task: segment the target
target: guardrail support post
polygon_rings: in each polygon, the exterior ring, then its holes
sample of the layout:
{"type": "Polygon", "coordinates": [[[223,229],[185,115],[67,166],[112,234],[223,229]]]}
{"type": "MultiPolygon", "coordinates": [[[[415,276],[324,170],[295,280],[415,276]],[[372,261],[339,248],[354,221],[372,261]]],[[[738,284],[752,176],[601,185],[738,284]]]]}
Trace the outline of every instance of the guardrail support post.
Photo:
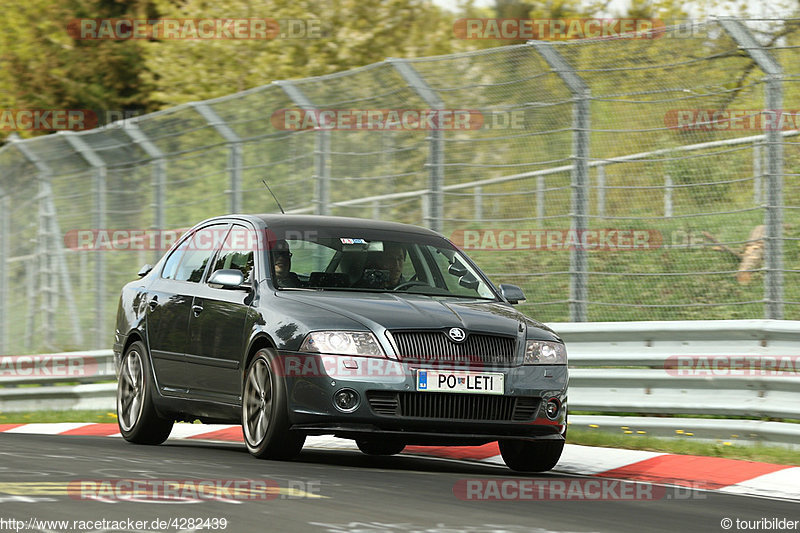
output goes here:
{"type": "MultiPolygon", "coordinates": [[[[440,127],[429,131],[428,141],[430,146],[428,159],[429,177],[428,189],[430,192],[428,213],[424,220],[426,226],[440,233],[443,231],[444,177],[444,132],[440,127]]],[[[443,110],[445,106],[438,94],[423,78],[419,73],[410,63],[402,59],[390,58],[386,61],[395,68],[408,84],[409,88],[416,92],[431,110],[443,110]]]]}
{"type": "MultiPolygon", "coordinates": [[[[765,319],[782,319],[784,310],[783,263],[783,136],[779,127],[767,128],[765,135],[766,152],[766,167],[765,252],[765,275],[764,298],[766,303],[765,319]]],[[[719,18],[720,25],[753,60],[765,74],[765,106],[768,112],[779,113],[783,110],[782,84],[783,78],[783,69],[770,53],[762,47],[741,21],[730,18],[719,18]]]]}
{"type": "MultiPolygon", "coordinates": [[[[572,93],[574,105],[573,110],[572,168],[571,173],[572,198],[571,202],[572,212],[571,231],[575,232],[580,242],[584,233],[588,228],[589,202],[589,146],[590,104],[591,94],[588,86],[572,67],[556,50],[550,43],[541,41],[529,41],[530,45],[542,56],[551,68],[562,80],[572,93]]],[[[570,250],[570,284],[569,310],[571,322],[582,322],[588,320],[588,252],[579,245],[570,250]]]]}

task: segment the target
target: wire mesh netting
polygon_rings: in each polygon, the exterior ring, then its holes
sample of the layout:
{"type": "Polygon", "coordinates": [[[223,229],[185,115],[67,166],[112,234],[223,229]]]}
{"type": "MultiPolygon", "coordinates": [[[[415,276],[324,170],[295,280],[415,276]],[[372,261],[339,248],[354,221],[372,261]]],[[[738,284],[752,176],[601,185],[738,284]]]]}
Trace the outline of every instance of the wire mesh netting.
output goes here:
{"type": "Polygon", "coordinates": [[[456,55],[384,62],[327,76],[275,83],[209,101],[184,105],[93,130],[10,141],[0,148],[1,244],[0,279],[0,352],[83,349],[110,345],[120,287],[134,278],[140,265],[156,260],[178,233],[205,218],[234,211],[253,213],[278,211],[260,180],[266,179],[287,212],[346,215],[432,226],[466,250],[495,282],[520,285],[529,299],[518,308],[543,321],[663,320],[800,317],[800,112],[791,108],[800,98],[800,20],[724,20],[673,27],[656,36],[506,46],[456,55]],[[355,127],[318,121],[326,111],[332,116],[430,110],[470,119],[456,126],[415,127],[384,121],[382,126],[355,127]],[[173,236],[162,241],[132,239],[136,232],[165,232],[173,236]],[[317,120],[312,126],[286,123],[290,114],[317,120]]]}

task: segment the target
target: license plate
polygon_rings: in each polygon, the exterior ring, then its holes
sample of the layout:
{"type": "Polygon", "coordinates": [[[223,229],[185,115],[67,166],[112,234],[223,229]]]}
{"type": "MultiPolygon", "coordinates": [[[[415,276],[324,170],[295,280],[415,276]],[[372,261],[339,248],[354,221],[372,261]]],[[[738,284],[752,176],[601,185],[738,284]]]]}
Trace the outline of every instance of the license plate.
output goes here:
{"type": "Polygon", "coordinates": [[[432,392],[451,392],[485,394],[504,394],[504,373],[480,373],[452,371],[427,370],[419,369],[416,376],[416,390],[432,392]]]}

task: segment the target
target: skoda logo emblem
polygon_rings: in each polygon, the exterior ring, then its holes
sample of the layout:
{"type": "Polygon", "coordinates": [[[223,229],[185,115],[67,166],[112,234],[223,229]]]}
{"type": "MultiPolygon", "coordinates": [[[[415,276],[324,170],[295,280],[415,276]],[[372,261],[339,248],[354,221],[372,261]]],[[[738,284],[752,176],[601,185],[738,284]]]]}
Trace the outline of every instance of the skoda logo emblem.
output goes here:
{"type": "Polygon", "coordinates": [[[464,330],[460,328],[451,328],[448,332],[449,337],[455,342],[461,342],[465,340],[466,334],[464,330]]]}

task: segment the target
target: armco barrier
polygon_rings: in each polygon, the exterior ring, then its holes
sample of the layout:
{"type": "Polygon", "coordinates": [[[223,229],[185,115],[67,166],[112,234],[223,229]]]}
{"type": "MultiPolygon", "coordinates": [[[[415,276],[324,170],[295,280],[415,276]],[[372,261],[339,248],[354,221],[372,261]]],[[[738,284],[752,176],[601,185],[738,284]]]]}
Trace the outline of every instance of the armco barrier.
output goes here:
{"type": "MultiPolygon", "coordinates": [[[[778,372],[762,362],[784,360],[800,364],[800,321],[733,320],[729,321],[567,323],[550,324],[566,341],[570,360],[569,412],[589,412],[593,414],[570,414],[570,427],[627,434],[713,439],[728,442],[758,442],[800,446],[800,424],[778,420],[800,420],[800,374],[785,366],[778,372]],[[710,367],[702,366],[688,368],[680,364],[695,357],[715,364],[710,367]],[[732,367],[720,366],[719,361],[733,361],[732,367]],[[710,415],[727,418],[697,418],[710,415]]],[[[29,410],[114,409],[115,390],[113,356],[109,349],[90,352],[11,357],[0,357],[0,412],[29,410]]]]}

